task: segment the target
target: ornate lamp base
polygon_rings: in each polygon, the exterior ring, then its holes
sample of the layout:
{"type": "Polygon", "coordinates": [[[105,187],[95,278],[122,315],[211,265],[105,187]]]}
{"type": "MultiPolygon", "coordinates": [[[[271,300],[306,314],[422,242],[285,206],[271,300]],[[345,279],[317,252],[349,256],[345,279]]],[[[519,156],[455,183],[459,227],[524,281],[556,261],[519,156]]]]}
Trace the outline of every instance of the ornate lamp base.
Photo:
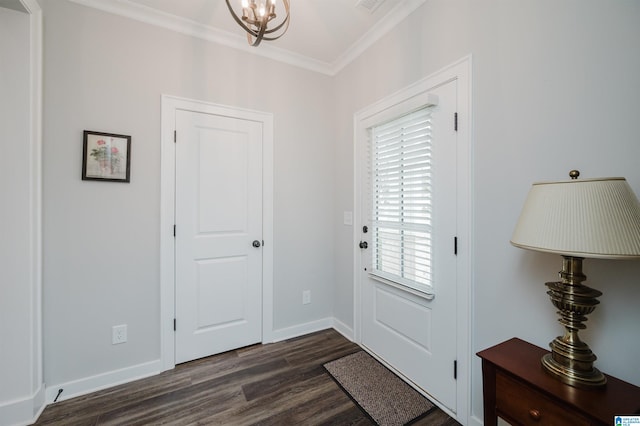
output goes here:
{"type": "Polygon", "coordinates": [[[587,320],[586,315],[590,314],[600,302],[596,299],[603,294],[582,284],[586,277],[582,272],[582,257],[563,256],[563,268],[560,274],[562,281],[546,283],[552,304],[559,309],[558,313],[560,317],[559,322],[565,326],[565,335],[556,337],[550,344],[552,353],[544,356],[541,361],[546,371],[569,385],[580,387],[591,387],[602,386],[606,384],[606,377],[592,365],[597,358],[586,343],[582,342],[578,335],[578,331],[587,327],[582,323],[587,320]]]}
{"type": "MultiPolygon", "coordinates": [[[[594,367],[583,369],[571,368],[572,361],[571,357],[558,356],[557,348],[555,348],[556,340],[550,343],[553,352],[544,356],[541,360],[542,365],[548,373],[556,377],[563,382],[569,385],[577,387],[591,387],[604,386],[606,383],[606,378],[603,373],[594,367]],[[558,359],[554,358],[554,354],[558,359]]],[[[589,352],[595,360],[595,355],[589,350],[589,352]]]]}

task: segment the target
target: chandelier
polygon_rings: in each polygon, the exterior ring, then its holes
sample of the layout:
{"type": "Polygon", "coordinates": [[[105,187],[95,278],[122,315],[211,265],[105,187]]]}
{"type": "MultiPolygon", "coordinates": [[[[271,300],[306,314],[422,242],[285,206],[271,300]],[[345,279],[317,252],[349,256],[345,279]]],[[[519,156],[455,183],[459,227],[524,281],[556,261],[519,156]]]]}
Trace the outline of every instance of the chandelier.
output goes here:
{"type": "Polygon", "coordinates": [[[285,17],[278,23],[275,22],[276,16],[276,0],[241,0],[242,12],[242,18],[238,16],[230,4],[229,0],[225,0],[229,10],[235,21],[246,31],[248,43],[252,46],[258,46],[262,40],[272,41],[281,37],[288,29],[290,17],[289,0],[282,0],[285,11],[285,17]],[[274,23],[274,27],[268,28],[269,23],[274,23]]]}

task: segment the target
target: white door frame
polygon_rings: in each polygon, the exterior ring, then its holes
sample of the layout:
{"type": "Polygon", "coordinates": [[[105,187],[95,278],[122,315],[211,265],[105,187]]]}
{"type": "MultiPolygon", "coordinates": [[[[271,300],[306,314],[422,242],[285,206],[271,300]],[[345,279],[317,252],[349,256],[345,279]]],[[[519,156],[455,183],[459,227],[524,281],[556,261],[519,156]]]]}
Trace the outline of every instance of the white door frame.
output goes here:
{"type": "Polygon", "coordinates": [[[176,110],[184,110],[219,115],[260,122],[263,126],[263,233],[264,245],[262,249],[263,260],[262,279],[262,343],[273,341],[273,158],[273,114],[215,104],[208,102],[188,99],[162,94],[161,103],[161,198],[160,239],[160,282],[161,362],[163,371],[175,368],[175,334],[174,329],[175,307],[175,241],[174,237],[175,211],[175,150],[174,135],[176,110]]]}
{"type": "Polygon", "coordinates": [[[380,111],[391,108],[422,91],[454,79],[458,81],[457,104],[458,119],[457,144],[457,233],[458,237],[457,256],[457,325],[456,334],[457,356],[457,390],[456,413],[452,413],[445,407],[440,407],[463,424],[468,423],[471,400],[470,396],[471,348],[471,305],[472,279],[471,272],[472,246],[471,242],[472,210],[471,190],[472,162],[471,70],[471,56],[467,56],[390,96],[354,114],[354,229],[353,241],[354,271],[354,335],[356,343],[362,344],[361,289],[363,267],[361,260],[361,251],[358,246],[361,236],[363,206],[361,196],[363,190],[361,180],[362,172],[366,166],[360,147],[363,136],[358,124],[365,118],[380,111]]]}

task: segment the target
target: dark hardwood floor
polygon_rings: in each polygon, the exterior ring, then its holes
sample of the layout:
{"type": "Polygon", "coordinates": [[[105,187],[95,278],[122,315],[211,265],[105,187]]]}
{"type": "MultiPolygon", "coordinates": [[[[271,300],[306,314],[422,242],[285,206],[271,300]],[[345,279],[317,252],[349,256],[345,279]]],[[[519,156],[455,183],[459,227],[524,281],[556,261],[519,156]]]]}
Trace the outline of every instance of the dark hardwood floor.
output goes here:
{"type": "MultiPolygon", "coordinates": [[[[258,425],[372,425],[371,421],[337,385],[323,368],[323,364],[359,350],[358,346],[346,339],[334,330],[327,330],[279,343],[252,346],[179,365],[174,369],[155,376],[53,404],[46,408],[36,424],[73,426],[88,425],[258,425]]],[[[459,425],[438,408],[414,425],[459,425]]]]}

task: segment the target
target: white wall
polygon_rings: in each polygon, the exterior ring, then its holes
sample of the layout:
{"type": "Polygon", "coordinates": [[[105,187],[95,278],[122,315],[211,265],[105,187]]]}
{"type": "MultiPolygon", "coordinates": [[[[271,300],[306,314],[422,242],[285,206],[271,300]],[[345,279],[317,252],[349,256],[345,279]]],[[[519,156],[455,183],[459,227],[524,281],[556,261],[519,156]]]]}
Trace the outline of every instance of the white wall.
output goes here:
{"type": "Polygon", "coordinates": [[[45,118],[44,122],[45,232],[45,377],[50,387],[154,361],[160,357],[159,278],[160,151],[160,94],[166,94],[273,113],[275,130],[274,225],[274,256],[274,329],[283,329],[331,317],[333,271],[331,267],[333,240],[332,230],[333,182],[330,128],[330,78],[68,2],[42,2],[45,14],[45,118]],[[132,135],[131,184],[81,181],[82,131],[86,129],[132,135]],[[128,343],[111,346],[111,326],[128,323],[128,343]],[[302,306],[302,290],[312,291],[312,304],[302,306]]]}
{"type": "MultiPolygon", "coordinates": [[[[509,239],[530,185],[535,181],[567,178],[569,169],[580,169],[582,177],[625,176],[636,193],[640,195],[640,145],[636,118],[640,108],[640,51],[636,42],[640,39],[640,3],[636,1],[531,0],[515,2],[504,0],[431,0],[345,70],[335,80],[340,97],[334,118],[338,132],[334,153],[337,181],[334,218],[341,218],[342,211],[352,209],[353,186],[352,117],[355,111],[466,55],[473,54],[473,108],[474,114],[473,204],[473,353],[516,335],[542,347],[562,331],[542,283],[557,279],[561,257],[524,251],[510,246],[509,239]]],[[[599,357],[596,366],[608,373],[640,386],[640,370],[636,368],[640,344],[640,308],[640,289],[637,278],[640,271],[639,261],[586,260],[587,284],[604,292],[599,308],[591,315],[583,337],[599,357]]],[[[352,325],[352,295],[351,230],[337,222],[334,228],[336,243],[336,268],[335,317],[345,324],[352,325]]],[[[481,367],[474,354],[472,377],[472,422],[482,419],[481,367]]]]}
{"type": "MultiPolygon", "coordinates": [[[[509,337],[517,336],[543,346],[562,331],[542,283],[556,279],[562,263],[559,256],[532,253],[513,248],[507,244],[531,181],[565,178],[570,169],[579,169],[584,177],[625,176],[636,193],[640,195],[640,141],[635,123],[640,106],[640,51],[634,40],[640,39],[640,3],[633,1],[595,1],[531,2],[521,5],[497,2],[502,19],[495,17],[495,9],[478,7],[473,2],[475,64],[476,158],[475,313],[475,349],[479,350],[509,337]]],[[[640,348],[640,309],[639,262],[587,260],[584,265],[589,285],[604,292],[602,303],[590,317],[583,337],[600,358],[596,365],[603,371],[640,386],[640,370],[635,366],[640,348]]],[[[480,364],[476,362],[474,394],[481,395],[480,364]]],[[[474,398],[474,411],[479,413],[480,399],[474,398]]]]}
{"type": "Polygon", "coordinates": [[[37,76],[35,56],[37,42],[32,43],[32,37],[37,37],[36,24],[32,33],[32,20],[29,14],[0,7],[0,148],[0,195],[2,199],[0,210],[0,269],[2,273],[0,281],[0,424],[12,424],[31,420],[42,407],[43,400],[41,324],[40,261],[39,188],[38,137],[32,130],[39,117],[31,114],[38,109],[31,106],[40,91],[33,85],[37,76]]]}

